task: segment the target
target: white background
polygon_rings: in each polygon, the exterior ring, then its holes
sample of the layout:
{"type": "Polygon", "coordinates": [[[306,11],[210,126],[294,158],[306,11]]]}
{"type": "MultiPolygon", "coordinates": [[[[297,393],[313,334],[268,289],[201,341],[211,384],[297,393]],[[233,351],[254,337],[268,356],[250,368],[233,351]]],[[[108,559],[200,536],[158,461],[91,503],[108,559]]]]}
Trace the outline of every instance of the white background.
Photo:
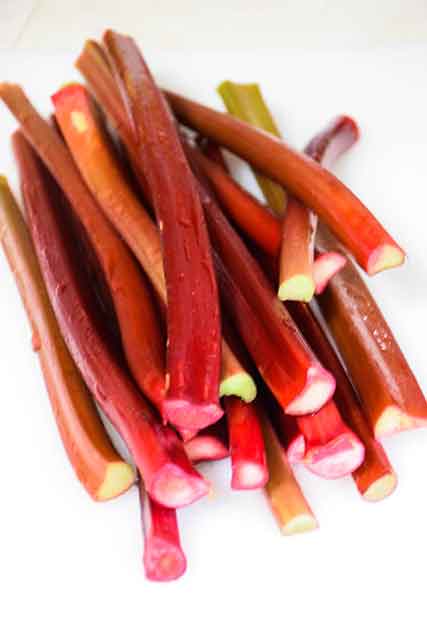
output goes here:
{"type": "MultiPolygon", "coordinates": [[[[292,538],[282,538],[261,494],[231,494],[227,461],[206,469],[215,486],[215,496],[181,512],[182,541],[190,565],[184,578],[173,584],[152,584],[143,579],[138,507],[135,490],[110,504],[92,504],[75,479],[58,439],[35,353],[31,351],[28,324],[5,260],[0,254],[0,376],[2,439],[0,541],[0,636],[9,639],[137,636],[152,637],[263,637],[268,635],[299,638],[426,637],[425,588],[427,566],[426,431],[411,432],[388,441],[386,445],[399,476],[399,487],[393,496],[377,505],[362,503],[350,479],[328,483],[298,470],[298,476],[320,522],[320,531],[292,538]]],[[[275,37],[261,48],[248,50],[248,34],[257,31],[257,4],[249,2],[240,30],[229,31],[237,16],[218,6],[191,16],[188,2],[175,3],[176,30],[169,17],[150,16],[142,1],[140,23],[117,16],[113,23],[148,40],[147,57],[161,82],[220,108],[214,89],[220,80],[260,81],[284,135],[299,147],[328,119],[341,112],[351,113],[361,125],[362,141],[337,168],[338,175],[359,195],[408,251],[408,262],[403,268],[377,276],[369,282],[422,384],[427,389],[426,147],[427,143],[426,46],[420,43],[402,44],[426,35],[424,2],[389,2],[390,12],[402,12],[400,40],[399,24],[381,12],[382,1],[368,14],[366,2],[353,12],[365,18],[362,38],[357,20],[347,32],[350,46],[339,50],[344,41],[336,26],[343,17],[342,7],[329,22],[324,14],[333,3],[312,3],[318,13],[307,12],[307,39],[314,37],[316,47],[303,50],[305,22],[299,9],[288,22],[262,21],[275,37]],[[215,49],[215,39],[206,27],[211,23],[226,28],[219,40],[231,50],[215,49]],[[315,15],[320,27],[338,31],[328,38],[315,32],[315,15]]],[[[0,52],[1,77],[21,81],[38,106],[47,114],[50,93],[75,76],[71,65],[83,37],[99,33],[102,24],[112,24],[113,9],[107,7],[100,21],[100,2],[85,2],[64,3],[62,22],[56,17],[56,31],[51,28],[53,16],[46,8],[63,4],[44,1],[10,44],[16,50],[0,52]],[[68,17],[71,5],[81,8],[82,25],[68,17]]],[[[0,170],[15,179],[7,137],[14,122],[0,106],[0,170]]]]}

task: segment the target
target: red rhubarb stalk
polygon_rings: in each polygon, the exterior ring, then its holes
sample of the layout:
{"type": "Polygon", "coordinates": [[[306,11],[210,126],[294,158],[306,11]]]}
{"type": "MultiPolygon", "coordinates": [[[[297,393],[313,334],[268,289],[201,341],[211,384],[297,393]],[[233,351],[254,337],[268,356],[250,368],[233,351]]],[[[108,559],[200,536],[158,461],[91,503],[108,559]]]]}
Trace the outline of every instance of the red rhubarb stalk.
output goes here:
{"type": "Polygon", "coordinates": [[[167,105],[135,43],[131,38],[107,31],[104,39],[116,78],[127,106],[137,145],[141,169],[146,176],[162,238],[163,258],[168,301],[167,396],[164,405],[165,414],[172,423],[188,429],[198,430],[218,420],[223,413],[219,403],[219,391],[221,352],[220,316],[217,287],[208,236],[201,203],[177,133],[175,124],[167,105]]]}
{"type": "Polygon", "coordinates": [[[186,505],[208,493],[208,484],[190,464],[184,453],[182,444],[175,433],[166,427],[160,426],[131,379],[124,371],[105,337],[105,333],[94,308],[89,285],[84,273],[75,257],[75,237],[69,232],[66,209],[58,210],[55,204],[57,187],[21,133],[14,135],[14,149],[20,172],[22,187],[30,230],[51,303],[55,312],[62,335],[82,376],[94,397],[124,440],[151,496],[165,506],[176,507],[186,505]]]}
{"type": "Polygon", "coordinates": [[[404,254],[402,250],[369,211],[348,188],[324,168],[290,147],[284,142],[228,115],[219,112],[171,92],[166,92],[167,98],[176,115],[183,123],[204,134],[243,158],[259,170],[287,188],[309,208],[319,215],[355,257],[361,266],[370,274],[399,265],[404,261],[404,254]]]}
{"type": "Polygon", "coordinates": [[[224,303],[239,333],[265,381],[285,411],[291,414],[303,414],[316,411],[330,398],[334,390],[334,381],[332,376],[322,368],[302,338],[298,330],[283,305],[276,297],[264,274],[240,238],[224,216],[204,184],[198,183],[210,234],[216,253],[217,275],[224,303]]]}
{"type": "Polygon", "coordinates": [[[159,504],[151,498],[144,488],[143,482],[139,481],[139,491],[144,542],[143,563],[146,577],[150,580],[162,582],[175,580],[184,574],[186,567],[186,558],[181,546],[176,511],[159,504]]]}
{"type": "Polygon", "coordinates": [[[124,350],[133,375],[144,392],[156,405],[161,406],[164,392],[163,342],[151,295],[143,276],[127,246],[111,226],[86,186],[66,147],[58,135],[37,112],[28,100],[19,86],[4,84],[0,87],[0,96],[22,126],[24,134],[37,152],[67,196],[86,232],[100,263],[111,293],[117,316],[124,350]]]}
{"type": "Polygon", "coordinates": [[[228,433],[224,417],[220,421],[202,430],[194,437],[185,443],[185,450],[190,460],[194,463],[206,461],[211,461],[223,459],[229,456],[228,433]]]}
{"type": "Polygon", "coordinates": [[[296,417],[288,415],[275,403],[273,408],[274,422],[280,440],[283,447],[287,454],[288,459],[291,464],[295,464],[303,462],[306,451],[306,443],[304,437],[299,428],[296,417]]]}
{"type": "Polygon", "coordinates": [[[320,476],[330,479],[342,477],[356,470],[364,460],[364,446],[343,420],[334,401],[330,400],[316,414],[300,416],[297,419],[298,426],[304,436],[306,447],[304,462],[308,469],[320,476]]]}
{"type": "Polygon", "coordinates": [[[268,501],[282,533],[288,535],[310,531],[318,527],[317,521],[294,476],[286,454],[275,431],[267,418],[263,414],[262,419],[263,434],[266,448],[269,478],[265,491],[268,501]]]}
{"type": "MultiPolygon", "coordinates": [[[[105,140],[102,129],[94,117],[88,97],[83,88],[75,85],[61,93],[64,100],[75,102],[88,128],[79,135],[73,129],[69,136],[68,143],[85,181],[110,221],[129,246],[146,273],[165,308],[167,300],[160,237],[156,226],[125,180],[121,169],[105,140]]],[[[119,119],[122,123],[119,132],[123,131],[126,124],[123,104],[113,97],[117,90],[109,68],[98,63],[98,49],[94,44],[81,55],[81,63],[96,87],[96,95],[107,102],[107,111],[116,126],[119,119]],[[95,74],[91,71],[95,64],[95,74]]],[[[256,388],[252,378],[241,365],[227,343],[223,339],[222,346],[222,357],[220,395],[237,394],[246,401],[252,401],[256,394],[256,388]]],[[[125,137],[128,150],[135,149],[130,131],[125,137]]],[[[188,429],[189,436],[194,436],[195,429],[188,429]]]]}
{"type": "MultiPolygon", "coordinates": [[[[343,357],[353,383],[357,390],[376,437],[420,426],[427,426],[427,402],[389,326],[369,290],[353,265],[349,262],[336,276],[319,299],[320,307],[335,341],[343,357]]],[[[351,146],[358,138],[358,130],[355,122],[346,116],[335,120],[309,143],[306,150],[316,161],[331,165],[338,155],[351,146]]],[[[320,227],[318,236],[325,250],[343,250],[339,243],[324,227],[320,227]]]]}
{"type": "Polygon", "coordinates": [[[230,440],[230,450],[232,470],[231,488],[235,490],[250,489],[257,489],[263,487],[268,480],[268,473],[265,449],[259,412],[255,403],[247,404],[243,402],[238,398],[232,397],[224,399],[224,404],[230,440]]]}
{"type": "Polygon", "coordinates": [[[320,243],[316,243],[316,257],[313,264],[313,277],[315,284],[315,294],[320,295],[325,289],[329,282],[345,265],[347,260],[343,254],[336,251],[322,251],[320,243]]]}
{"type": "Polygon", "coordinates": [[[282,239],[279,266],[279,281],[278,296],[282,301],[289,300],[296,300],[308,302],[312,299],[315,291],[315,283],[313,273],[314,238],[316,219],[297,199],[289,196],[286,211],[282,226],[282,239]]]}
{"type": "Polygon", "coordinates": [[[5,178],[0,175],[0,236],[2,245],[17,283],[31,325],[33,346],[37,352],[60,435],[69,460],[79,480],[92,498],[99,501],[114,498],[129,488],[134,481],[135,475],[130,465],[123,461],[112,446],[97,412],[93,401],[65,345],[49,300],[28,230],[5,178]]]}
{"type": "Polygon", "coordinates": [[[361,495],[367,500],[376,501],[389,495],[395,488],[397,481],[394,471],[381,444],[375,440],[372,434],[372,425],[369,421],[363,409],[345,370],[332,346],[311,310],[305,305],[289,304],[290,311],[307,341],[316,353],[323,364],[328,367],[334,375],[337,384],[334,399],[337,406],[344,419],[363,444],[365,451],[365,458],[363,462],[353,473],[353,478],[361,495]]]}

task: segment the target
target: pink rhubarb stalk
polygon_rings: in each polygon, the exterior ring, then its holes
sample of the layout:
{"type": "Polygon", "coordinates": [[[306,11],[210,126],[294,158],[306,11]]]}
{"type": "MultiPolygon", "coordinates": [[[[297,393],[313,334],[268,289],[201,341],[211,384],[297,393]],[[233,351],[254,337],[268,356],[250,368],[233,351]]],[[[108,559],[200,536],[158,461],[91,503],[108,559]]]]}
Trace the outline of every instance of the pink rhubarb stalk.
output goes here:
{"type": "Polygon", "coordinates": [[[146,176],[161,234],[167,295],[168,342],[167,355],[167,396],[164,405],[165,414],[170,422],[186,429],[198,430],[218,420],[223,413],[219,403],[219,390],[221,355],[221,341],[219,303],[210,246],[201,203],[171,115],[163,96],[157,87],[139,50],[131,38],[107,31],[104,40],[113,69],[129,114],[137,145],[141,170],[146,176]]]}
{"type": "Polygon", "coordinates": [[[268,473],[265,449],[260,418],[256,403],[246,404],[238,398],[232,397],[224,399],[225,412],[227,420],[230,442],[230,448],[232,471],[231,487],[235,490],[250,489],[257,489],[263,487],[268,480],[268,473]]]}
{"type": "Polygon", "coordinates": [[[228,433],[224,417],[220,421],[202,430],[196,435],[185,443],[185,449],[189,458],[193,463],[197,463],[207,461],[213,461],[223,459],[229,456],[228,433]]]}
{"type": "Polygon", "coordinates": [[[144,539],[143,563],[147,579],[162,582],[175,580],[182,576],[186,569],[186,558],[181,546],[176,511],[159,504],[151,498],[144,488],[143,482],[139,481],[139,489],[142,524],[144,539]]]}
{"type": "Polygon", "coordinates": [[[14,149],[20,172],[22,189],[26,207],[28,223],[50,299],[64,339],[73,358],[92,394],[125,442],[151,496],[165,506],[174,507],[186,505],[207,494],[209,487],[207,482],[191,465],[184,452],[182,443],[174,432],[158,423],[131,379],[123,369],[106,337],[91,297],[87,275],[76,258],[75,246],[76,240],[70,229],[69,211],[57,207],[59,195],[57,186],[51,178],[22,134],[17,132],[14,137],[14,149]]]}

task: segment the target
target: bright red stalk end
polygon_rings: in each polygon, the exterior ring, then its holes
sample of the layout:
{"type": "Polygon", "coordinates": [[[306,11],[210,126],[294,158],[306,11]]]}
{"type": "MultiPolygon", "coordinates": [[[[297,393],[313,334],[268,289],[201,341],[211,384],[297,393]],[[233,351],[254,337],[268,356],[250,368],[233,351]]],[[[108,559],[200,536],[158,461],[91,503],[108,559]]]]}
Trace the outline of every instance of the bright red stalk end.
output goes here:
{"type": "Polygon", "coordinates": [[[141,170],[146,176],[161,233],[168,304],[167,395],[163,410],[170,422],[186,429],[198,430],[218,420],[223,413],[219,403],[219,385],[221,358],[221,338],[218,294],[209,241],[200,200],[169,109],[134,41],[130,38],[108,31],[105,35],[104,40],[114,72],[129,114],[138,150],[141,170]]]}
{"type": "Polygon", "coordinates": [[[232,470],[231,488],[235,490],[250,489],[257,489],[263,487],[268,480],[268,473],[262,427],[258,411],[255,403],[247,404],[243,402],[238,398],[225,398],[224,403],[229,433],[232,470]]]}
{"type": "Polygon", "coordinates": [[[333,251],[329,252],[325,251],[326,252],[318,252],[318,253],[313,265],[313,277],[315,284],[315,291],[316,295],[322,294],[329,282],[345,265],[347,261],[343,254],[333,251]]]}
{"type": "Polygon", "coordinates": [[[297,417],[298,426],[303,434],[306,442],[306,453],[303,461],[309,470],[316,474],[325,478],[332,479],[341,477],[351,473],[360,466],[364,458],[364,447],[358,438],[344,422],[334,402],[331,400],[315,414],[297,417]]]}
{"type": "Polygon", "coordinates": [[[207,482],[191,465],[176,434],[157,423],[151,411],[129,376],[123,371],[122,366],[108,340],[93,303],[87,273],[83,270],[75,252],[76,238],[71,229],[70,213],[64,205],[58,206],[61,196],[57,187],[21,133],[14,135],[14,149],[20,172],[22,189],[26,206],[28,222],[50,300],[55,312],[63,337],[82,376],[94,397],[124,440],[143,478],[150,495],[165,506],[176,507],[185,505],[207,494],[209,487],[207,482]]]}
{"type": "Polygon", "coordinates": [[[185,443],[185,450],[190,460],[194,463],[219,460],[223,459],[229,456],[228,432],[226,426],[224,418],[218,422],[204,429],[191,439],[185,443]]]}
{"type": "Polygon", "coordinates": [[[141,480],[139,486],[142,525],[144,537],[144,545],[143,562],[146,576],[149,580],[162,582],[175,580],[182,576],[186,569],[187,561],[181,546],[176,512],[174,509],[166,508],[153,500],[145,490],[141,480]]]}
{"type": "Polygon", "coordinates": [[[352,192],[334,176],[301,153],[294,150],[285,143],[244,122],[171,92],[166,92],[169,102],[177,117],[185,124],[204,134],[243,158],[260,171],[284,186],[310,209],[319,215],[354,256],[362,267],[370,274],[399,265],[404,261],[404,254],[402,250],[372,214],[352,192]]]}

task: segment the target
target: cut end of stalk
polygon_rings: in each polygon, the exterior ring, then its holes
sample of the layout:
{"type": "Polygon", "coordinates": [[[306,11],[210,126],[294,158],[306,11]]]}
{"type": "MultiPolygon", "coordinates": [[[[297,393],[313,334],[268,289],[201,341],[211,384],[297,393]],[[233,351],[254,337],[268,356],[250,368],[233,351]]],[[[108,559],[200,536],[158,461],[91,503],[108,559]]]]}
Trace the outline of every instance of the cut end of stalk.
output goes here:
{"type": "Polygon", "coordinates": [[[310,368],[307,374],[306,385],[299,395],[286,407],[285,412],[290,415],[305,415],[317,412],[332,396],[335,390],[335,379],[329,372],[319,365],[310,368]]]}
{"type": "Polygon", "coordinates": [[[167,464],[154,478],[148,488],[151,497],[160,504],[168,508],[174,509],[188,505],[208,494],[210,489],[210,484],[205,478],[194,474],[190,475],[178,467],[172,464],[167,464]]]}
{"type": "Polygon", "coordinates": [[[304,514],[297,515],[291,519],[284,525],[280,528],[283,535],[291,535],[308,532],[314,530],[318,528],[318,523],[315,517],[310,514],[306,513],[304,514]]]}
{"type": "Polygon", "coordinates": [[[265,467],[256,463],[241,461],[233,465],[231,486],[233,490],[250,490],[262,488],[265,486],[268,480],[268,473],[265,467]]]}
{"type": "Polygon", "coordinates": [[[391,435],[402,431],[427,426],[427,419],[423,417],[419,417],[407,414],[396,406],[388,406],[383,412],[375,424],[375,436],[377,440],[385,436],[391,435]]]}
{"type": "Polygon", "coordinates": [[[162,582],[175,580],[184,574],[186,567],[186,559],[182,550],[164,540],[156,539],[149,543],[146,543],[143,560],[145,575],[149,580],[162,582]]]}
{"type": "Polygon", "coordinates": [[[304,463],[308,470],[317,475],[327,479],[335,479],[346,476],[358,468],[363,461],[365,452],[364,446],[356,436],[351,433],[345,433],[334,439],[324,445],[314,447],[308,450],[304,459],[304,463]]]}
{"type": "Polygon", "coordinates": [[[278,290],[278,296],[281,301],[294,301],[309,302],[312,300],[315,290],[315,283],[313,278],[308,275],[303,274],[299,274],[288,279],[281,283],[278,290]]]}
{"type": "Polygon", "coordinates": [[[289,445],[287,451],[287,455],[289,463],[296,464],[302,462],[304,458],[306,451],[306,446],[304,436],[300,434],[294,438],[294,439],[289,445]]]}
{"type": "Polygon", "coordinates": [[[383,245],[374,251],[369,257],[366,270],[369,275],[373,275],[387,269],[396,267],[402,264],[405,259],[405,254],[398,246],[390,245],[383,245]]]}
{"type": "Polygon", "coordinates": [[[135,473],[132,467],[125,462],[111,462],[107,467],[104,481],[103,482],[97,492],[96,499],[100,501],[104,501],[112,499],[127,491],[134,483],[136,479],[135,473]]]}
{"type": "Polygon", "coordinates": [[[371,502],[376,502],[381,500],[387,497],[393,493],[397,485],[397,476],[393,473],[389,472],[384,475],[372,483],[369,487],[363,494],[364,499],[371,502]]]}
{"type": "Polygon", "coordinates": [[[223,411],[219,404],[212,403],[196,404],[190,400],[180,399],[166,399],[164,403],[164,415],[166,420],[184,432],[188,432],[192,431],[193,435],[200,430],[218,421],[223,416],[223,411]]]}
{"type": "Polygon", "coordinates": [[[223,380],[220,385],[220,397],[227,396],[234,396],[238,397],[247,403],[251,402],[256,398],[257,390],[254,380],[247,372],[239,372],[223,380]]]}
{"type": "Polygon", "coordinates": [[[338,273],[345,265],[347,261],[345,257],[341,254],[336,252],[329,252],[331,253],[326,253],[316,258],[313,265],[313,276],[315,284],[315,291],[316,295],[322,294],[332,277],[338,273]]]}
{"type": "Polygon", "coordinates": [[[218,439],[214,440],[213,438],[204,438],[203,433],[186,442],[185,445],[185,450],[190,460],[194,463],[205,461],[215,461],[223,459],[229,456],[229,451],[226,445],[218,439]]]}

